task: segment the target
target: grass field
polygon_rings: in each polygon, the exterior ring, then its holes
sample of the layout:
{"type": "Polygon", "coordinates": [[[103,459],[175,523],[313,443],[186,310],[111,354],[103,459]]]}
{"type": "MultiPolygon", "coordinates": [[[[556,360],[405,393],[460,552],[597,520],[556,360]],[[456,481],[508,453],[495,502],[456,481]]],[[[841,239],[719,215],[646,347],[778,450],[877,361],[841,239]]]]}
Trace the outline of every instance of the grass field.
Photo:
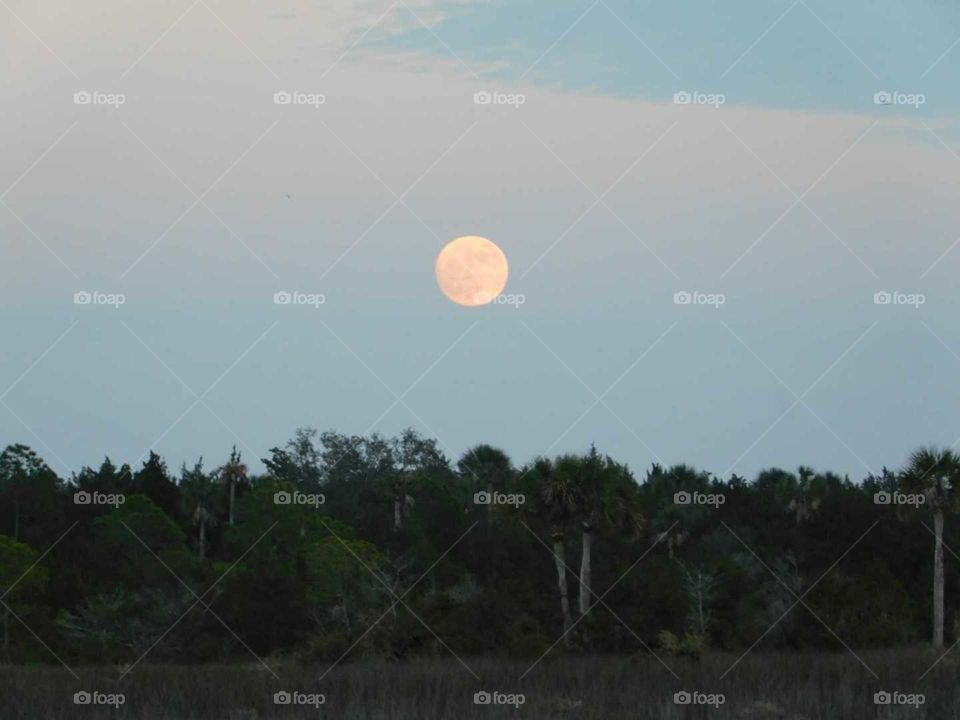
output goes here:
{"type": "Polygon", "coordinates": [[[568,657],[546,659],[519,681],[532,662],[465,658],[466,664],[482,678],[478,681],[455,659],[424,659],[401,664],[369,661],[340,665],[320,683],[317,678],[328,668],[276,664],[279,681],[261,666],[139,666],[118,683],[118,670],[111,667],[78,667],[79,682],[62,668],[7,666],[0,671],[0,716],[5,720],[72,720],[76,718],[128,718],[138,720],[255,720],[328,717],[343,720],[479,720],[487,718],[535,718],[539,720],[670,720],[686,718],[730,718],[827,720],[904,718],[939,720],[960,719],[960,688],[956,681],[958,667],[951,654],[920,681],[919,676],[939,657],[927,649],[860,654],[879,680],[851,654],[749,654],[721,680],[737,655],[710,655],[699,661],[665,658],[680,681],[650,655],[633,659],[568,657]],[[123,693],[123,705],[75,705],[74,692],[123,693]],[[673,694],[684,691],[701,693],[715,704],[677,705],[673,694]],[[481,691],[498,692],[514,704],[475,704],[474,694],[481,691]],[[874,694],[883,691],[904,693],[895,700],[913,705],[876,705],[874,694]],[[302,693],[297,700],[311,704],[275,705],[275,692],[302,693]],[[923,694],[923,703],[909,695],[923,694]]]}

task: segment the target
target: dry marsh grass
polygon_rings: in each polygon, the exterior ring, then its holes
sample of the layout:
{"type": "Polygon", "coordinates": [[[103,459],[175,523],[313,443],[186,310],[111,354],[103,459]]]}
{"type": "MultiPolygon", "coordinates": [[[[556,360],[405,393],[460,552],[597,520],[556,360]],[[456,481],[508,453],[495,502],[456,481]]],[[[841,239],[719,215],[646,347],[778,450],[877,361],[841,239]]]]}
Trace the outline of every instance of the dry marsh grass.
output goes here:
{"type": "Polygon", "coordinates": [[[548,657],[520,681],[532,661],[463,658],[481,680],[477,680],[455,659],[430,658],[403,663],[368,661],[340,665],[321,682],[317,679],[328,667],[275,663],[278,681],[260,665],[216,665],[196,666],[140,665],[121,681],[115,667],[76,667],[79,682],[65,670],[51,667],[6,666],[0,669],[0,716],[5,720],[69,720],[102,718],[140,720],[262,720],[335,717],[339,720],[495,720],[501,718],[548,720],[673,720],[708,718],[747,720],[847,720],[905,718],[916,720],[951,720],[960,717],[960,689],[955,681],[958,667],[950,654],[921,680],[920,676],[939,656],[926,648],[908,650],[866,653],[860,655],[879,680],[851,654],[799,653],[790,654],[750,653],[721,679],[738,655],[710,654],[698,662],[689,659],[663,658],[681,679],[677,679],[651,655],[632,658],[548,657]],[[84,690],[125,694],[120,707],[73,704],[73,693],[84,690]],[[882,690],[925,695],[919,706],[877,706],[873,694],[882,690]],[[674,704],[674,693],[686,690],[725,696],[719,707],[674,704]],[[475,705],[474,694],[482,690],[524,695],[523,705],[475,705]],[[323,705],[275,705],[274,692],[323,693],[323,705]]]}

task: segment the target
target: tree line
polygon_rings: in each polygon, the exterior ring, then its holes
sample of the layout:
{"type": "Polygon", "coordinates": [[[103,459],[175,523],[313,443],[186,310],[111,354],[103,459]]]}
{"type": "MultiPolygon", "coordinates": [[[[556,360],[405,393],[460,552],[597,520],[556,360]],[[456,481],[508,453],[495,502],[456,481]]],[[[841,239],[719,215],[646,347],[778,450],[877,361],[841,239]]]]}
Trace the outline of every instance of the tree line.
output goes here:
{"type": "Polygon", "coordinates": [[[207,467],[202,459],[173,473],[155,452],[135,468],[106,460],[63,479],[26,445],[10,445],[0,455],[0,594],[3,661],[104,663],[244,661],[266,656],[329,662],[372,656],[400,659],[432,652],[537,657],[548,651],[629,654],[651,649],[687,655],[760,646],[785,649],[895,646],[960,638],[960,615],[946,610],[960,598],[957,524],[946,519],[958,506],[959,457],[948,449],[920,448],[898,469],[854,480],[808,467],[763,470],[755,478],[720,478],[686,465],[652,466],[641,476],[595,448],[517,465],[501,450],[481,443],[454,461],[434,441],[408,429],[395,437],[357,436],[303,429],[264,459],[265,473],[253,474],[235,447],[224,462],[207,467]]]}

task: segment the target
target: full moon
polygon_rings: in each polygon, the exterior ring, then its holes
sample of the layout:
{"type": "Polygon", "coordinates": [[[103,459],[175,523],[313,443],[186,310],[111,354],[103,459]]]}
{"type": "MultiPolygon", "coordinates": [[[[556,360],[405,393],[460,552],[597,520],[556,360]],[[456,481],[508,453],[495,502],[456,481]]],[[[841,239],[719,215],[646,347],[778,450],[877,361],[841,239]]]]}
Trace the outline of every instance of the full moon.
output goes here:
{"type": "Polygon", "coordinates": [[[438,283],[445,295],[454,302],[466,306],[478,306],[487,304],[494,300],[503,290],[507,281],[509,270],[506,256],[496,244],[485,238],[477,236],[464,236],[456,239],[446,245],[437,257],[435,270],[438,283]]]}

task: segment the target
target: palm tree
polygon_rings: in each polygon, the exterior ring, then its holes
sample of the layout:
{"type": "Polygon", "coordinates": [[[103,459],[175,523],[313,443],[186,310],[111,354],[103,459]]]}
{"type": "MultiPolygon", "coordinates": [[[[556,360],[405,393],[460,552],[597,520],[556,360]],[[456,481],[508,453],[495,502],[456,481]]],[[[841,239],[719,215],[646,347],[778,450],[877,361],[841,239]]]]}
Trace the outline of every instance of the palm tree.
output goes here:
{"type": "MultiPolygon", "coordinates": [[[[513,466],[509,457],[501,450],[486,444],[480,444],[466,451],[456,465],[461,477],[481,490],[486,491],[491,498],[495,492],[505,490],[514,474],[513,466]]],[[[494,503],[490,502],[486,507],[488,537],[492,532],[494,503]]]]}
{"type": "Polygon", "coordinates": [[[555,471],[572,488],[571,499],[575,513],[578,517],[581,528],[581,562],[579,580],[578,607],[579,615],[585,615],[590,607],[592,575],[592,552],[593,536],[603,510],[604,481],[602,461],[593,445],[588,455],[582,457],[571,455],[562,456],[556,460],[555,471]]]}
{"type": "Polygon", "coordinates": [[[221,501],[220,489],[217,482],[209,475],[202,470],[202,457],[191,470],[187,470],[185,464],[182,470],[181,485],[183,501],[187,516],[198,532],[197,549],[200,557],[205,559],[207,552],[207,530],[218,523],[217,508],[221,501]]]}
{"type": "Polygon", "coordinates": [[[813,494],[814,490],[813,486],[816,474],[810,467],[800,466],[798,470],[799,480],[797,484],[797,491],[789,501],[787,509],[794,517],[796,524],[801,524],[805,522],[818,512],[821,504],[821,498],[813,494]]]}
{"type": "Polygon", "coordinates": [[[414,505],[413,493],[418,482],[413,465],[403,462],[397,440],[387,440],[375,434],[365,444],[365,455],[373,473],[378,479],[379,486],[384,494],[388,496],[393,505],[393,532],[400,532],[403,527],[406,510],[414,505]]]}
{"type": "Polygon", "coordinates": [[[915,450],[910,456],[907,467],[901,473],[904,488],[910,491],[923,493],[933,515],[935,541],[934,566],[933,613],[933,634],[932,641],[935,648],[942,648],[944,641],[944,585],[943,540],[944,514],[948,511],[955,509],[956,501],[953,491],[953,483],[960,473],[960,457],[951,450],[929,447],[915,450]]]}
{"type": "Polygon", "coordinates": [[[393,525],[394,531],[398,532],[402,529],[405,512],[415,505],[415,500],[412,494],[419,482],[419,477],[402,471],[393,471],[387,482],[388,487],[393,499],[394,515],[393,525]]]}
{"type": "Polygon", "coordinates": [[[593,445],[587,455],[582,457],[565,457],[557,460],[557,470],[561,473],[574,473],[576,511],[580,519],[582,534],[582,550],[579,592],[579,613],[584,616],[591,608],[592,582],[592,551],[594,534],[599,525],[624,529],[634,535],[638,534],[642,524],[642,517],[639,507],[638,488],[629,470],[624,466],[617,464],[608,456],[601,456],[593,445]]]}
{"type": "Polygon", "coordinates": [[[383,484],[393,499],[393,524],[395,533],[403,528],[405,512],[415,505],[415,494],[418,487],[434,473],[448,470],[447,461],[434,440],[424,438],[409,427],[397,437],[387,440],[374,433],[365,443],[365,454],[374,474],[380,477],[383,484]]]}
{"type": "Polygon", "coordinates": [[[232,526],[234,523],[234,511],[236,488],[238,484],[246,484],[248,469],[246,465],[241,462],[241,456],[234,445],[228,462],[217,470],[217,474],[221,482],[228,487],[229,497],[229,505],[228,524],[232,526]]]}
{"type": "Polygon", "coordinates": [[[28,500],[32,490],[38,488],[41,475],[53,473],[36,452],[21,443],[9,446],[0,453],[0,495],[9,500],[12,507],[12,536],[16,541],[20,541],[20,531],[24,513],[24,503],[28,500]]]}
{"type": "Polygon", "coordinates": [[[541,498],[550,524],[554,558],[558,579],[558,584],[564,630],[564,645],[570,645],[569,634],[573,624],[570,611],[565,556],[565,529],[573,516],[577,506],[575,476],[569,472],[558,471],[548,459],[540,458],[534,462],[534,470],[539,476],[541,498]]]}

